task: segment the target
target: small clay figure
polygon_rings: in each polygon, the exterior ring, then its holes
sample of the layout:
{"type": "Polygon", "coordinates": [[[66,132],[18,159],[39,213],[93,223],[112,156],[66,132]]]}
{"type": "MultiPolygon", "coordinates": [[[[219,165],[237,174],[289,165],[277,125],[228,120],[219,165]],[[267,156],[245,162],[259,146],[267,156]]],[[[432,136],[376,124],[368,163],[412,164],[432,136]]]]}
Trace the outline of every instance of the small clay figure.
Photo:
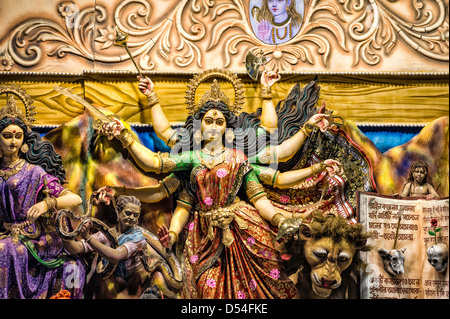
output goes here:
{"type": "Polygon", "coordinates": [[[428,176],[428,165],[423,161],[419,160],[413,162],[411,166],[409,174],[407,183],[403,187],[401,194],[402,197],[420,197],[425,196],[428,200],[439,196],[432,185],[427,182],[428,176]]]}

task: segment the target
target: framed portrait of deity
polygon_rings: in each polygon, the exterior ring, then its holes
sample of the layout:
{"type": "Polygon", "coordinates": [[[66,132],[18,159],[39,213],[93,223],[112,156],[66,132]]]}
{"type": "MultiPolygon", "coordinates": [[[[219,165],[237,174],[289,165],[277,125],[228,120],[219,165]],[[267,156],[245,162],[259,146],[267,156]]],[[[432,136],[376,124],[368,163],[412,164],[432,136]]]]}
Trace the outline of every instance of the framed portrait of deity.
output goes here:
{"type": "Polygon", "coordinates": [[[251,0],[249,8],[250,12],[249,13],[252,29],[257,37],[259,39],[265,43],[275,45],[284,43],[292,39],[299,31],[302,25],[304,12],[304,0],[251,0]]]}

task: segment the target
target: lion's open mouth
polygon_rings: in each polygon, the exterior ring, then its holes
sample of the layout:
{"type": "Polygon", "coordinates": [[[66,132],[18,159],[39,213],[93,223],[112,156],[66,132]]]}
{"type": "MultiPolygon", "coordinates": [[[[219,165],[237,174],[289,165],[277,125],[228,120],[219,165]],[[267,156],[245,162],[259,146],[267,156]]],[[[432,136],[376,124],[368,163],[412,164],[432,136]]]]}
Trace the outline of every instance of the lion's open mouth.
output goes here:
{"type": "Polygon", "coordinates": [[[332,289],[327,289],[316,286],[318,285],[312,284],[312,288],[315,294],[323,298],[325,298],[329,297],[332,291],[332,289]]]}
{"type": "Polygon", "coordinates": [[[338,281],[334,280],[333,281],[327,280],[322,277],[320,277],[316,274],[313,272],[311,272],[312,286],[313,290],[316,294],[317,295],[325,298],[329,296],[331,294],[332,290],[338,288],[341,284],[341,280],[338,281]]]}

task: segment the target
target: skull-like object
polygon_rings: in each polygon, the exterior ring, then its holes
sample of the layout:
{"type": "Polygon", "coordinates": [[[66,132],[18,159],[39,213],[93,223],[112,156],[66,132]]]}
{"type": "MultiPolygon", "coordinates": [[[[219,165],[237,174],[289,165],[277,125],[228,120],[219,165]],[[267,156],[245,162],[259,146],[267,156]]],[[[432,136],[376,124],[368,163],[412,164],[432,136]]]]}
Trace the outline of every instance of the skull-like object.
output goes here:
{"type": "Polygon", "coordinates": [[[446,272],[448,264],[448,248],[445,244],[441,243],[431,246],[427,249],[427,257],[430,264],[435,268],[437,272],[442,273],[446,272]]]}
{"type": "Polygon", "coordinates": [[[404,266],[405,258],[404,253],[407,248],[397,249],[387,250],[383,248],[378,248],[378,252],[383,261],[383,265],[385,270],[390,274],[394,276],[397,276],[404,273],[404,266]]]}

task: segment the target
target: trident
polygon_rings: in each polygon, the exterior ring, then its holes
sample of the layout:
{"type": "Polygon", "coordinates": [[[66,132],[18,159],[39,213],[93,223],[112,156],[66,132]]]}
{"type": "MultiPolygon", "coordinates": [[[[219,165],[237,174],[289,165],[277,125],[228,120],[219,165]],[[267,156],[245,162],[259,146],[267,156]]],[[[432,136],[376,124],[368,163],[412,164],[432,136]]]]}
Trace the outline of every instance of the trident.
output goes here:
{"type": "Polygon", "coordinates": [[[119,46],[124,47],[132,61],[138,72],[140,77],[143,78],[143,76],[129,49],[127,43],[128,37],[129,37],[127,33],[121,32],[117,27],[115,28],[116,32],[116,37],[114,41],[114,44],[119,46]]]}

